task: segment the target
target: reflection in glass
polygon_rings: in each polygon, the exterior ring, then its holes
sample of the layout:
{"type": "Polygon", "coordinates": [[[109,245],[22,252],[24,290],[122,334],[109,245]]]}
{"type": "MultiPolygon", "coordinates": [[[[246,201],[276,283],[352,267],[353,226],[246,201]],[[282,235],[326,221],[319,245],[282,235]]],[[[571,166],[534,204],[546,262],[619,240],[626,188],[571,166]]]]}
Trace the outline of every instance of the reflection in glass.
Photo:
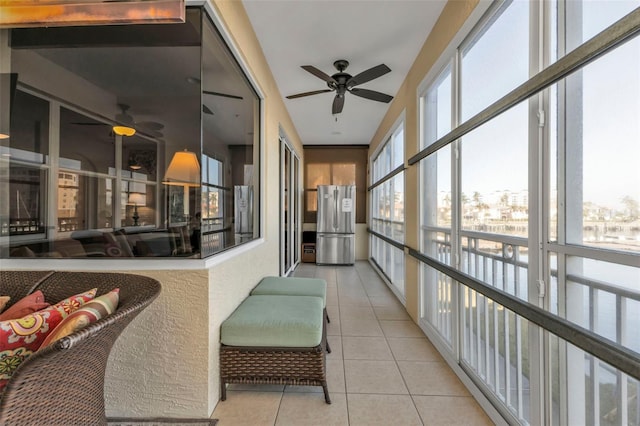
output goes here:
{"type": "Polygon", "coordinates": [[[0,211],[0,232],[11,237],[3,256],[16,249],[20,256],[92,257],[171,256],[203,257],[259,236],[259,217],[259,99],[214,26],[200,7],[189,7],[184,24],[22,29],[10,29],[11,44],[2,46],[2,57],[10,58],[10,73],[19,76],[11,114],[11,138],[0,144],[1,196],[12,204],[0,211]],[[175,153],[195,152],[196,174],[187,181],[173,183],[169,165],[175,153]],[[132,137],[113,133],[113,125],[127,126],[137,131],[132,137]],[[248,202],[234,200],[234,188],[248,188],[248,202]],[[47,194],[47,181],[53,182],[57,193],[47,194]],[[44,221],[48,216],[54,222],[48,232],[44,221]]]}

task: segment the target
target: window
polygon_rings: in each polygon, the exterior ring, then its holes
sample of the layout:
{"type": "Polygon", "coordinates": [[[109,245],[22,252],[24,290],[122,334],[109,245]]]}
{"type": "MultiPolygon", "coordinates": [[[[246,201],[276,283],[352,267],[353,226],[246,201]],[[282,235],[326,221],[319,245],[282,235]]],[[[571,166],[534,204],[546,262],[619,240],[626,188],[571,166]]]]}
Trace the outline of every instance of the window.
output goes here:
{"type": "MultiPolygon", "coordinates": [[[[640,175],[634,161],[640,156],[638,117],[640,113],[640,37],[634,37],[560,81],[503,112],[448,145],[431,152],[418,162],[421,173],[421,252],[426,257],[464,272],[487,286],[539,306],[629,350],[640,352],[640,341],[632,331],[640,327],[638,282],[640,275],[638,208],[640,175]]],[[[640,394],[637,380],[536,326],[482,294],[461,284],[424,262],[421,273],[420,321],[430,336],[443,344],[494,402],[509,422],[527,424],[615,424],[638,423],[640,412],[633,400],[640,394]],[[546,377],[539,389],[534,389],[534,377],[546,377]],[[549,414],[550,423],[538,416],[540,407],[549,414]],[[542,392],[551,396],[546,400],[537,399],[542,392]],[[547,354],[549,362],[540,362],[547,354]]],[[[497,2],[457,50],[460,61],[451,60],[427,84],[420,96],[421,148],[426,148],[530,78],[530,74],[572,51],[639,6],[638,1],[618,2],[559,1],[555,2],[497,2]]]]}
{"type": "MultiPolygon", "coordinates": [[[[370,205],[371,216],[370,225],[372,230],[376,233],[389,238],[400,243],[404,243],[404,202],[405,198],[404,187],[404,121],[393,130],[391,135],[381,147],[378,154],[372,160],[373,180],[370,192],[371,206],[370,205]]],[[[371,246],[371,257],[400,294],[404,297],[404,251],[372,233],[370,238],[371,246]]]]}
{"type": "Polygon", "coordinates": [[[317,185],[356,185],[356,223],[365,223],[366,211],[365,205],[366,194],[367,147],[342,147],[327,147],[317,148],[305,147],[304,152],[305,156],[304,193],[305,200],[304,205],[304,222],[309,223],[315,223],[317,215],[317,185]]]}
{"type": "Polygon", "coordinates": [[[18,76],[12,95],[1,108],[11,109],[10,138],[0,142],[0,194],[8,207],[0,209],[0,245],[3,257],[51,256],[60,257],[160,257],[179,256],[200,258],[259,237],[260,100],[216,29],[201,7],[188,7],[185,24],[14,29],[10,30],[10,46],[1,46],[3,57],[11,58],[11,76],[18,76]],[[115,124],[135,129],[135,134],[128,136],[114,132],[115,124]]]}

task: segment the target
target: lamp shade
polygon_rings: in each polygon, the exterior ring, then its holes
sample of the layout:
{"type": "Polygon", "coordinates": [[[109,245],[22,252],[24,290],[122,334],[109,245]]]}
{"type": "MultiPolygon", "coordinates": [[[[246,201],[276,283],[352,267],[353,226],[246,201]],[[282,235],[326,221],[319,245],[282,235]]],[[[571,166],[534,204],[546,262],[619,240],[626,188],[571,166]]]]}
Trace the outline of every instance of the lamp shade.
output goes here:
{"type": "Polygon", "coordinates": [[[175,153],[167,169],[163,183],[167,185],[192,186],[199,186],[200,182],[200,166],[196,154],[190,151],[184,150],[175,153]]]}
{"type": "Polygon", "coordinates": [[[128,197],[128,204],[131,205],[142,206],[146,205],[146,195],[141,193],[137,193],[133,192],[135,193],[130,193],[128,197]]]}

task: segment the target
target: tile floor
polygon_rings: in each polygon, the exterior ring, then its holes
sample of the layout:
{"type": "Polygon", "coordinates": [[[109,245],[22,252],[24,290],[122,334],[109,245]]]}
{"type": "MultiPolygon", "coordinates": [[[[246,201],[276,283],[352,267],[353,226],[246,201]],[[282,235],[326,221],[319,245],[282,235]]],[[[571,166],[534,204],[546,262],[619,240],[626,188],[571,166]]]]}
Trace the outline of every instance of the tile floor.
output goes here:
{"type": "Polygon", "coordinates": [[[331,320],[328,329],[328,339],[333,352],[327,355],[328,386],[332,400],[332,405],[325,404],[321,387],[229,385],[227,401],[218,403],[212,417],[219,419],[219,426],[252,425],[368,425],[488,425],[493,424],[421,331],[410,318],[401,304],[368,263],[360,260],[354,267],[317,266],[313,264],[302,264],[294,271],[295,276],[324,278],[328,284],[327,310],[331,320]]]}

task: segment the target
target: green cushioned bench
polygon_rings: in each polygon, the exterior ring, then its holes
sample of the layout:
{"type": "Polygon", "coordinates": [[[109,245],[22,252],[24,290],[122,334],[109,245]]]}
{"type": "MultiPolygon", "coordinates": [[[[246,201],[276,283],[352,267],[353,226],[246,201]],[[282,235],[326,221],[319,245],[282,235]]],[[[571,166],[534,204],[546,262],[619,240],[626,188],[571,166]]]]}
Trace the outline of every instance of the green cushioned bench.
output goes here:
{"type": "MultiPolygon", "coordinates": [[[[326,310],[326,294],[327,285],[325,280],[316,278],[292,277],[287,277],[269,276],[263,278],[255,288],[251,291],[251,295],[277,295],[300,296],[314,296],[322,299],[324,314],[328,323],[330,323],[330,319],[326,310]]],[[[327,353],[332,352],[327,341],[327,353]]]]}
{"type": "Polygon", "coordinates": [[[278,295],[301,296],[314,296],[322,298],[323,308],[326,308],[326,280],[314,278],[290,277],[280,277],[270,276],[263,278],[257,286],[251,292],[252,295],[278,295]]]}
{"type": "Polygon", "coordinates": [[[226,385],[232,383],[305,385],[323,387],[326,402],[330,403],[326,379],[326,324],[322,298],[314,296],[263,295],[252,295],[246,298],[231,315],[221,325],[221,336],[220,366],[221,374],[221,401],[226,400],[226,385]]]}

